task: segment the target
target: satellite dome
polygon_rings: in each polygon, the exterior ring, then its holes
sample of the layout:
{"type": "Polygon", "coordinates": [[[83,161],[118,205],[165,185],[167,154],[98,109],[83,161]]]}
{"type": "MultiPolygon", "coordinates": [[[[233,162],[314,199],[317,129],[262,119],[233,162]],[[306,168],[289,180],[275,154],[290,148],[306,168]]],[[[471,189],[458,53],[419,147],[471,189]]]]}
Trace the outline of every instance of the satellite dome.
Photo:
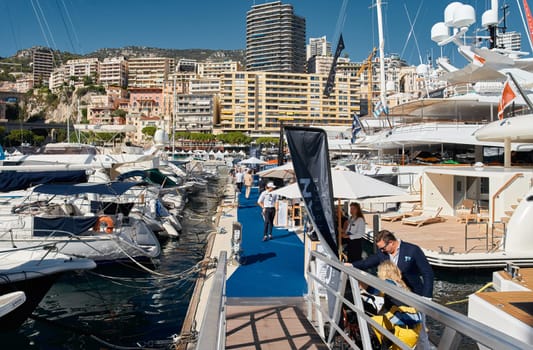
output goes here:
{"type": "Polygon", "coordinates": [[[161,129],[157,129],[155,133],[153,139],[155,144],[159,145],[163,145],[168,143],[169,142],[169,138],[167,132],[161,129]]]}
{"type": "Polygon", "coordinates": [[[452,2],[445,8],[444,17],[444,22],[446,26],[451,27],[453,26],[453,19],[454,21],[453,15],[456,8],[462,6],[463,4],[459,2],[452,2]]]}
{"type": "Polygon", "coordinates": [[[443,41],[449,38],[449,29],[444,22],[439,22],[435,24],[434,24],[431,29],[431,40],[432,40],[438,43],[443,41]]]}
{"type": "Polygon", "coordinates": [[[475,23],[475,11],[473,7],[469,5],[462,5],[455,8],[453,14],[453,26],[457,28],[467,27],[475,23]]]}
{"type": "Polygon", "coordinates": [[[482,27],[486,28],[493,25],[497,25],[498,23],[498,14],[496,10],[492,9],[485,11],[482,16],[482,27]]]}
{"type": "Polygon", "coordinates": [[[429,70],[429,69],[428,65],[424,64],[421,64],[416,67],[416,74],[421,75],[427,75],[429,70]]]}

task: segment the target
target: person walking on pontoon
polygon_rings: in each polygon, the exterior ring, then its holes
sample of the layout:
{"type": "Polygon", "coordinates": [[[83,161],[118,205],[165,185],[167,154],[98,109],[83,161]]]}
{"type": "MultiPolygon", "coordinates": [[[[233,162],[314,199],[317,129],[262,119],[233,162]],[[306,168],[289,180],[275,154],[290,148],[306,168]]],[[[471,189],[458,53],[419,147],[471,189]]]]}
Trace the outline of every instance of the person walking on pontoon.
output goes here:
{"type": "Polygon", "coordinates": [[[261,193],[257,202],[262,209],[262,213],[264,220],[263,241],[273,238],[272,237],[273,224],[278,204],[278,195],[272,193],[273,189],[276,187],[273,182],[269,182],[266,186],[266,190],[261,193]]]}

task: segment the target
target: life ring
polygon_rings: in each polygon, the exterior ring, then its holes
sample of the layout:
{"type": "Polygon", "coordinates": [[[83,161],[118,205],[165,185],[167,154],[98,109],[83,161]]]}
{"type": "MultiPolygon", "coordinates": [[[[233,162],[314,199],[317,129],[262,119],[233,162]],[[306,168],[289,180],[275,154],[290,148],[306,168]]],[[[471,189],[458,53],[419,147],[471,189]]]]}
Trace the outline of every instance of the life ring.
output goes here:
{"type": "Polygon", "coordinates": [[[93,231],[97,232],[101,231],[110,234],[112,233],[114,228],[114,224],[113,219],[109,216],[100,216],[93,227],[93,231]]]}

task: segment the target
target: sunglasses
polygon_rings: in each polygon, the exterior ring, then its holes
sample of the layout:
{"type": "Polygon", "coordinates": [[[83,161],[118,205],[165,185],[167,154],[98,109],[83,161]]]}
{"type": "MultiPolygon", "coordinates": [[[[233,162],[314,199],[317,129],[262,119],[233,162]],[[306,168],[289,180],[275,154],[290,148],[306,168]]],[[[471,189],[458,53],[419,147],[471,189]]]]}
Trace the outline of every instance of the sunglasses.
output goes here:
{"type": "Polygon", "coordinates": [[[389,241],[385,243],[384,246],[380,247],[377,247],[380,251],[385,252],[386,247],[393,241],[389,241]]]}

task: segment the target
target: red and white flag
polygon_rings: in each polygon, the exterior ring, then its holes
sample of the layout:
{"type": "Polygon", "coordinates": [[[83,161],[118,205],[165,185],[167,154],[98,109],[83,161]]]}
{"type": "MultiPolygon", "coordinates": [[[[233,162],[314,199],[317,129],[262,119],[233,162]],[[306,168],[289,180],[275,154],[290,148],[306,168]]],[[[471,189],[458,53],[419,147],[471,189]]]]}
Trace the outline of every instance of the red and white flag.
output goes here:
{"type": "Polygon", "coordinates": [[[526,0],[523,0],[524,10],[526,16],[528,27],[529,33],[528,33],[531,39],[533,39],[533,17],[532,17],[530,9],[526,0]]]}
{"type": "Polygon", "coordinates": [[[510,78],[508,78],[504,85],[500,99],[498,107],[498,117],[500,120],[503,119],[504,109],[513,102],[517,95],[512,85],[511,86],[510,78]]]}

